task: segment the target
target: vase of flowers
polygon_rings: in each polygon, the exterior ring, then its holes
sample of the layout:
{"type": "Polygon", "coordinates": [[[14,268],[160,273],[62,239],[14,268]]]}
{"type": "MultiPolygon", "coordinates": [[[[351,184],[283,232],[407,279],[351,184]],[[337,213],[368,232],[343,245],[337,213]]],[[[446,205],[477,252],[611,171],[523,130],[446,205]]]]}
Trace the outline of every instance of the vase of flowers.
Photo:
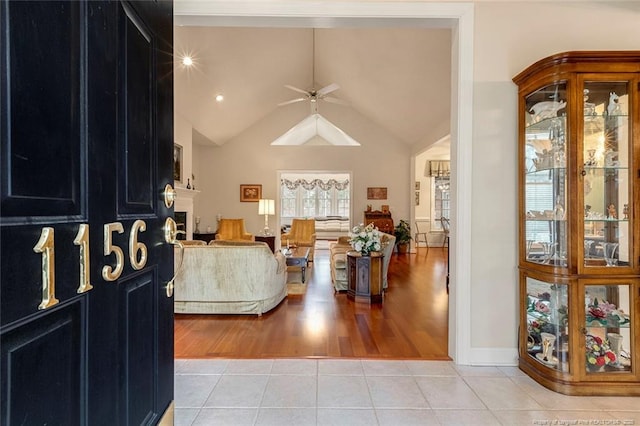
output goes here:
{"type": "Polygon", "coordinates": [[[361,224],[353,228],[351,233],[349,233],[350,240],[349,241],[353,249],[362,255],[367,256],[372,252],[376,252],[381,250],[381,236],[379,230],[372,223],[366,226],[361,224]]]}
{"type": "Polygon", "coordinates": [[[605,366],[616,362],[616,356],[613,351],[612,351],[608,340],[600,338],[600,337],[588,334],[586,337],[585,347],[586,365],[588,371],[593,372],[603,371],[605,366]]]}

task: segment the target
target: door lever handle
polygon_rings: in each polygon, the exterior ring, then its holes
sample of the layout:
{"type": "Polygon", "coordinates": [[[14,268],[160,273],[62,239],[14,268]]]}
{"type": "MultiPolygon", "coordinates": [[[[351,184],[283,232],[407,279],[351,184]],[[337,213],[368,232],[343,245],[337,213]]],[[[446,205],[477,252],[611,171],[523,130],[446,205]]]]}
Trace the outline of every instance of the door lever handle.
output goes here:
{"type": "Polygon", "coordinates": [[[177,230],[177,225],[173,218],[169,217],[165,220],[163,228],[165,241],[170,244],[180,247],[180,261],[178,266],[174,272],[174,276],[168,282],[166,288],[166,294],[168,298],[173,297],[174,285],[175,279],[181,270],[182,269],[184,253],[184,247],[182,243],[177,239],[177,234],[187,234],[183,231],[177,230]]]}

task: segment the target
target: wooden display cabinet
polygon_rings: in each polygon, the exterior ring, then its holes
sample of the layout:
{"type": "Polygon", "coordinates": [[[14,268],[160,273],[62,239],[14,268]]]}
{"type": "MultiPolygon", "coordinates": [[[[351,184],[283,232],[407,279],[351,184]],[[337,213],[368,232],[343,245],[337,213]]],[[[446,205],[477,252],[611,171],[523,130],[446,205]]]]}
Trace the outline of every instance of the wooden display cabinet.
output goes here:
{"type": "Polygon", "coordinates": [[[640,75],[640,51],[619,52],[571,52],[554,55],[537,62],[513,78],[519,89],[519,248],[520,292],[519,367],[537,381],[552,390],[571,395],[640,395],[639,345],[640,283],[640,75]]]}

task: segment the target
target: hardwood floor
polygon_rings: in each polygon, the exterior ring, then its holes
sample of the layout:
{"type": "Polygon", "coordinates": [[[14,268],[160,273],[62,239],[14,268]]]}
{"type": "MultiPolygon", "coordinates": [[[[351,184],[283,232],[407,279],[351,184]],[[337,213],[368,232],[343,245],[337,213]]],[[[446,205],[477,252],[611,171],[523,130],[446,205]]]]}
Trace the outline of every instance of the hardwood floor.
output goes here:
{"type": "Polygon", "coordinates": [[[383,305],[370,305],[348,301],[346,293],[334,293],[330,278],[328,250],[316,250],[315,261],[307,271],[307,292],[301,296],[289,296],[276,308],[260,317],[245,315],[175,315],[175,358],[275,358],[279,357],[316,358],[377,358],[447,360],[448,330],[448,297],[445,286],[446,268],[446,251],[440,248],[420,248],[417,254],[393,255],[389,268],[389,286],[383,305]]]}

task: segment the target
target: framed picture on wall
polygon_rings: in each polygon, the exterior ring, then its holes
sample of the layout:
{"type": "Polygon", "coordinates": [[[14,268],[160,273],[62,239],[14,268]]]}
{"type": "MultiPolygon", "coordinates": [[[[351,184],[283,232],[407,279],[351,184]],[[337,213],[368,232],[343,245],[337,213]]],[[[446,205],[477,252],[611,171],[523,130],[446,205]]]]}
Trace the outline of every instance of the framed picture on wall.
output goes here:
{"type": "Polygon", "coordinates": [[[367,199],[380,200],[386,200],[387,198],[387,188],[385,187],[368,187],[367,190],[367,199]]]}
{"type": "Polygon", "coordinates": [[[240,184],[240,202],[258,202],[261,197],[262,199],[262,186],[259,184],[240,184]]]}
{"type": "Polygon", "coordinates": [[[173,174],[174,182],[178,182],[183,183],[183,147],[177,143],[174,144],[173,165],[173,174]]]}

